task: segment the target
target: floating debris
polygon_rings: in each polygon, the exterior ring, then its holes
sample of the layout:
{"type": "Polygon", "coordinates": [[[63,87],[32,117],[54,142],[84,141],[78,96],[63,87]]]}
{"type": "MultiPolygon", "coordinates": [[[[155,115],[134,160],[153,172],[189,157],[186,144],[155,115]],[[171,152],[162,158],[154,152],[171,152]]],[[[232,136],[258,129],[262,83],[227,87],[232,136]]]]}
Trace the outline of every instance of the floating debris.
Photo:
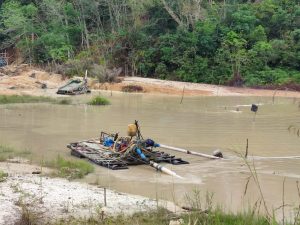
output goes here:
{"type": "Polygon", "coordinates": [[[68,95],[77,95],[81,94],[90,93],[91,92],[88,87],[87,82],[87,70],[83,79],[72,79],[66,84],[58,89],[57,94],[68,95]]]}
{"type": "Polygon", "coordinates": [[[92,92],[88,89],[87,82],[86,80],[74,79],[72,79],[66,84],[58,89],[57,94],[66,95],[76,95],[88,93],[92,92]]]}
{"type": "Polygon", "coordinates": [[[258,109],[258,105],[254,104],[252,104],[251,109],[251,111],[257,113],[258,109]]]}

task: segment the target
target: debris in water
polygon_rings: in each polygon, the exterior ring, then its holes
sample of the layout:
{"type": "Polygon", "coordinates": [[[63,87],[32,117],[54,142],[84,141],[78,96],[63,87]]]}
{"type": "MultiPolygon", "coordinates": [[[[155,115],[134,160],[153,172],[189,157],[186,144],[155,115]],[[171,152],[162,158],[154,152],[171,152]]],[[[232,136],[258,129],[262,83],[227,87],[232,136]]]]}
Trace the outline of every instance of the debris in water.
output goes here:
{"type": "Polygon", "coordinates": [[[252,104],[251,109],[251,111],[257,113],[258,109],[258,105],[254,104],[252,104]]]}
{"type": "Polygon", "coordinates": [[[57,94],[68,95],[75,95],[89,93],[91,92],[88,87],[87,82],[87,72],[86,70],[85,77],[84,76],[83,80],[79,79],[72,79],[66,84],[58,89],[57,94]]]}

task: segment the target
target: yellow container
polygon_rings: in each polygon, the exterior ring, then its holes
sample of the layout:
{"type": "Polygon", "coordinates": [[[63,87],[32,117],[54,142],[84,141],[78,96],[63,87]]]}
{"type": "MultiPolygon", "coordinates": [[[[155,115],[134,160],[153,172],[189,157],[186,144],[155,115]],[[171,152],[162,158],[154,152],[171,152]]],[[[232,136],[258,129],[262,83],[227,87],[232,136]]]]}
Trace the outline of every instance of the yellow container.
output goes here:
{"type": "Polygon", "coordinates": [[[128,131],[127,129],[128,135],[129,136],[131,137],[136,136],[137,130],[137,126],[134,124],[129,124],[128,127],[128,131]]]}

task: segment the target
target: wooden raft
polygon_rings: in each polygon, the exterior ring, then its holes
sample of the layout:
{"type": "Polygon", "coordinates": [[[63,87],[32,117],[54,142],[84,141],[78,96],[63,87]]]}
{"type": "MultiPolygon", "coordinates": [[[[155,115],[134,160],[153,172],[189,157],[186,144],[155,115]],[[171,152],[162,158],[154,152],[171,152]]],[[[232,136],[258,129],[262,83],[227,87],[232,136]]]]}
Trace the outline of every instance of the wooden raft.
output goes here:
{"type": "MultiPolygon", "coordinates": [[[[114,170],[128,169],[128,165],[141,165],[146,163],[140,160],[138,156],[133,154],[129,154],[125,156],[117,152],[113,152],[108,148],[97,142],[93,140],[91,141],[84,141],[72,143],[68,145],[68,148],[71,149],[71,155],[81,158],[86,158],[97,165],[105,167],[114,170]]],[[[159,151],[154,151],[152,150],[145,154],[148,159],[153,161],[157,163],[162,163],[160,162],[169,163],[175,165],[187,164],[190,163],[167,153],[159,151]]]]}

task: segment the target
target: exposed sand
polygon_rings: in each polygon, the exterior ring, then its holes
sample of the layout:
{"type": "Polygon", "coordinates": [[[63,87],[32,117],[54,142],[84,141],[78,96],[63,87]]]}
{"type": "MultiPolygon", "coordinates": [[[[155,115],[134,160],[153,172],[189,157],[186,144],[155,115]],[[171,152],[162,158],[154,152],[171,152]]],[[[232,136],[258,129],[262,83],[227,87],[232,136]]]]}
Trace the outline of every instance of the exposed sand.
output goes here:
{"type": "MultiPolygon", "coordinates": [[[[40,167],[34,165],[10,163],[0,163],[0,170],[7,172],[9,175],[5,181],[0,183],[0,225],[13,225],[20,217],[22,209],[21,206],[25,204],[29,208],[42,220],[49,221],[72,217],[79,218],[97,216],[101,215],[100,213],[103,209],[106,216],[111,216],[119,214],[131,214],[135,212],[153,209],[157,208],[157,201],[145,197],[121,193],[111,190],[106,190],[107,201],[107,205],[104,209],[104,188],[77,182],[70,182],[64,179],[46,177],[45,175],[52,170],[45,168],[42,169],[43,176],[32,174],[33,171],[41,171],[40,167]]],[[[159,205],[173,211],[175,210],[180,211],[173,203],[161,201],[159,205]]]]}
{"type": "Polygon", "coordinates": [[[214,85],[199,83],[194,83],[174,81],[162,80],[149,78],[135,77],[125,77],[121,83],[117,83],[111,84],[107,83],[103,84],[94,84],[92,88],[107,90],[120,91],[123,86],[130,85],[137,85],[142,86],[146,93],[159,93],[177,95],[182,95],[184,88],[184,95],[191,96],[269,96],[294,97],[300,98],[300,92],[292,91],[282,91],[259,89],[245,88],[231,87],[218,85],[214,85]]]}
{"type": "Polygon", "coordinates": [[[31,67],[25,64],[21,64],[23,65],[13,66],[13,65],[2,68],[0,68],[0,94],[7,95],[11,95],[16,94],[20,95],[24,94],[33,95],[49,95],[47,92],[52,93],[47,90],[53,90],[53,93],[65,82],[60,74],[51,74],[36,68],[31,67]],[[47,86],[47,89],[42,89],[43,84],[47,86]]]}
{"type": "MultiPolygon", "coordinates": [[[[144,92],[149,93],[167,94],[176,95],[182,95],[184,88],[184,95],[189,96],[270,96],[293,97],[300,98],[300,92],[290,91],[282,91],[258,89],[244,88],[230,87],[218,85],[172,81],[138,77],[123,77],[121,83],[99,83],[94,79],[89,79],[89,85],[91,89],[121,91],[123,86],[132,85],[138,85],[143,87],[144,92]]],[[[56,92],[58,88],[67,82],[62,75],[49,73],[37,68],[30,67],[25,64],[15,66],[11,65],[0,69],[0,94],[10,95],[15,94],[19,94],[51,96],[57,96],[56,92]],[[47,85],[47,89],[42,89],[43,84],[47,85]]]]}

